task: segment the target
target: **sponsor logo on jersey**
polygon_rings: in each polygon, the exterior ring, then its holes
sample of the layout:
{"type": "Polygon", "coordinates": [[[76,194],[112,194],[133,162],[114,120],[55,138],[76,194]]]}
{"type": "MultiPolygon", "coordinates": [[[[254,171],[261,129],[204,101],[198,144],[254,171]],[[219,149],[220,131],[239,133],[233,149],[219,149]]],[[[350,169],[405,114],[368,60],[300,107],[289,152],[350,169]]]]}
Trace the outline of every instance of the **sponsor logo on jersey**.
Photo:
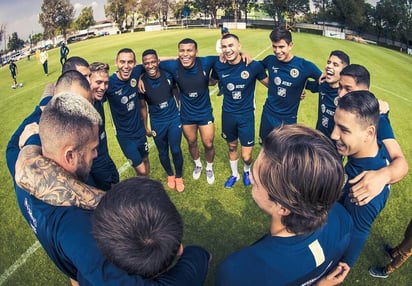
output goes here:
{"type": "Polygon", "coordinates": [[[275,85],[280,85],[282,81],[280,77],[275,77],[274,81],[275,85]]]}
{"type": "Polygon", "coordinates": [[[126,104],[128,101],[128,97],[127,96],[123,96],[120,101],[121,101],[122,104],[126,104]]]}
{"type": "Polygon", "coordinates": [[[229,91],[233,91],[235,87],[233,83],[229,83],[227,84],[227,88],[229,91]]]}
{"type": "Polygon", "coordinates": [[[224,74],[223,73],[222,78],[225,78],[231,75],[229,74],[224,74]]]}

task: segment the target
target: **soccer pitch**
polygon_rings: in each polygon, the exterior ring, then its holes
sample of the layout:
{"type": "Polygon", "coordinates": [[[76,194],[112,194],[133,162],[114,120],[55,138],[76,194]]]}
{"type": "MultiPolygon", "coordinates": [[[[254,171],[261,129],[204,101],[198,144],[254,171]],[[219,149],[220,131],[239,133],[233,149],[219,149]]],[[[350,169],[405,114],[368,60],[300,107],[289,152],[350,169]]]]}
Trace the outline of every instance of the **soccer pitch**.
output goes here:
{"type": "MultiPolygon", "coordinates": [[[[0,163],[0,180],[2,188],[0,195],[0,285],[70,285],[69,280],[56,268],[36,241],[35,237],[21,215],[16,202],[12,182],[5,161],[5,151],[8,140],[21,121],[30,113],[38,102],[46,84],[55,81],[60,74],[59,49],[49,50],[49,77],[45,76],[34,55],[30,59],[16,62],[18,69],[17,80],[25,85],[11,90],[12,79],[7,65],[0,69],[0,117],[2,124],[0,131],[0,147],[2,155],[0,163]]],[[[220,137],[221,129],[220,120],[222,97],[217,97],[217,87],[210,87],[215,120],[215,144],[216,154],[214,165],[216,182],[208,186],[204,172],[198,181],[194,181],[191,176],[193,164],[188,151],[186,142],[183,138],[185,192],[167,191],[184,219],[184,245],[196,244],[205,247],[213,256],[207,285],[213,285],[215,268],[228,254],[252,243],[269,230],[269,217],[258,208],[251,197],[251,187],[244,187],[240,180],[232,190],[222,187],[230,173],[226,142],[220,137]]],[[[390,106],[390,119],[397,139],[410,163],[412,158],[412,132],[411,117],[412,99],[410,92],[412,88],[412,57],[380,47],[302,33],[293,33],[293,54],[313,61],[322,71],[331,50],[341,49],[351,56],[351,62],[366,66],[371,74],[371,91],[379,98],[388,102],[390,106]]],[[[382,252],[382,243],[387,242],[395,246],[402,238],[403,233],[412,215],[411,177],[409,173],[402,181],[392,186],[390,195],[385,208],[374,222],[369,238],[357,263],[343,285],[412,285],[412,258],[387,279],[372,278],[368,272],[369,265],[385,265],[388,261],[382,252]]],[[[77,55],[85,58],[91,63],[95,61],[106,62],[115,71],[114,60],[118,50],[125,47],[132,48],[136,54],[137,62],[141,63],[141,54],[145,49],[155,48],[160,56],[177,56],[177,44],[182,38],[190,37],[198,42],[199,56],[215,55],[215,43],[220,34],[219,29],[183,29],[154,32],[140,32],[97,38],[69,45],[70,51],[69,57],[77,55]]],[[[272,53],[269,30],[250,29],[230,31],[239,36],[243,51],[259,60],[272,53]]],[[[110,153],[121,173],[122,180],[135,174],[123,155],[115,138],[109,109],[106,104],[106,125],[110,153]]],[[[297,122],[315,127],[317,115],[317,95],[307,92],[306,98],[301,103],[297,122]]],[[[166,182],[166,175],[159,162],[153,141],[149,138],[150,150],[151,178],[166,182]]],[[[256,132],[259,125],[261,113],[267,90],[257,82],[256,97],[256,132]]],[[[253,154],[255,159],[260,147],[255,145],[253,154]]],[[[201,160],[205,166],[202,146],[201,160]]],[[[277,277],[273,277],[275,286],[277,277]]]]}

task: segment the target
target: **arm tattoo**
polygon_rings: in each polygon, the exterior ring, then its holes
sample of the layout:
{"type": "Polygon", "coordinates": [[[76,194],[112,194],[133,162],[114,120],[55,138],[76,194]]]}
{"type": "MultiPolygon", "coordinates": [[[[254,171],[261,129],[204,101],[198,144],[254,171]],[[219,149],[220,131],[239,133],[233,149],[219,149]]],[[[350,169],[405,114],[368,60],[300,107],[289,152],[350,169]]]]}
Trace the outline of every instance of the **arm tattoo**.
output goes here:
{"type": "Polygon", "coordinates": [[[41,155],[41,147],[31,145],[23,148],[20,153],[16,165],[16,170],[15,179],[18,186],[25,190],[38,199],[55,206],[74,206],[86,209],[94,209],[97,205],[104,194],[104,192],[88,185],[77,180],[55,162],[41,155]]]}

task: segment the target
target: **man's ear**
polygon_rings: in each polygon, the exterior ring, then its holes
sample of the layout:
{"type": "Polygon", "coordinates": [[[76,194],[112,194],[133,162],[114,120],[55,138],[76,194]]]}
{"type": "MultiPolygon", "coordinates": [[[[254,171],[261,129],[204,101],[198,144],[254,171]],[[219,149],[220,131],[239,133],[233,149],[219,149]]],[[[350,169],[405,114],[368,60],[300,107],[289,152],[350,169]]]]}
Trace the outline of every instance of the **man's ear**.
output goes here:
{"type": "Polygon", "coordinates": [[[288,216],[291,212],[290,210],[282,206],[279,210],[278,213],[282,216],[288,216]]]}
{"type": "Polygon", "coordinates": [[[367,127],[366,132],[368,141],[373,140],[376,136],[376,131],[377,133],[376,126],[372,125],[371,125],[367,127]]]}
{"type": "Polygon", "coordinates": [[[64,150],[63,155],[64,153],[64,157],[63,159],[65,164],[67,164],[67,166],[72,166],[76,165],[77,154],[71,146],[67,146],[64,150]]]}

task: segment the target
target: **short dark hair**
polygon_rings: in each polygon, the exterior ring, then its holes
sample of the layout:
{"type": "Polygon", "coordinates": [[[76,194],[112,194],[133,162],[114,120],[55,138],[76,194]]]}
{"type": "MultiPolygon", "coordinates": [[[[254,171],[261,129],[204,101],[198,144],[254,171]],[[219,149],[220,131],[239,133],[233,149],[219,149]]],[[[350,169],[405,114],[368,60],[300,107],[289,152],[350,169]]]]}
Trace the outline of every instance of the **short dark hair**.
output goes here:
{"type": "Polygon", "coordinates": [[[109,261],[133,275],[141,275],[145,277],[152,277],[166,270],[174,260],[181,243],[183,232],[182,220],[175,206],[166,193],[161,183],[144,177],[133,177],[114,185],[101,200],[93,215],[93,234],[102,253],[109,261]]]}
{"type": "Polygon", "coordinates": [[[66,72],[70,70],[77,70],[77,67],[81,67],[80,66],[89,68],[89,63],[83,58],[78,56],[75,56],[68,58],[66,62],[63,65],[62,69],[62,73],[66,72]]]}
{"type": "Polygon", "coordinates": [[[370,85],[370,74],[368,70],[363,66],[358,64],[349,64],[345,68],[344,67],[340,73],[340,76],[349,76],[353,78],[357,84],[363,84],[367,86],[369,89],[370,85]]]}
{"type": "Polygon", "coordinates": [[[136,61],[136,57],[134,51],[130,48],[123,48],[119,50],[116,56],[116,60],[120,54],[125,53],[129,53],[133,54],[134,61],[135,59],[136,61]]]}
{"type": "Polygon", "coordinates": [[[359,119],[359,123],[366,127],[374,124],[377,130],[380,116],[379,107],[379,102],[371,91],[363,90],[358,91],[353,91],[346,94],[338,99],[337,109],[341,109],[345,111],[349,112],[355,115],[359,119]]]}
{"type": "Polygon", "coordinates": [[[190,38],[186,38],[182,40],[178,43],[178,48],[179,48],[181,44],[194,44],[196,50],[198,49],[197,42],[194,40],[190,38]]]}
{"type": "Polygon", "coordinates": [[[278,26],[274,28],[270,34],[269,37],[272,42],[278,42],[282,40],[285,40],[286,43],[289,44],[292,42],[292,37],[291,32],[284,27],[282,27],[278,26]]]}
{"type": "Polygon", "coordinates": [[[69,70],[61,74],[57,80],[55,87],[55,90],[59,90],[63,87],[67,87],[71,86],[75,83],[76,83],[86,90],[90,90],[90,86],[89,82],[85,76],[78,71],[76,70],[69,70]]]}
{"type": "Polygon", "coordinates": [[[240,41],[238,36],[234,34],[229,33],[224,35],[223,35],[221,39],[234,38],[238,41],[240,41]]]}
{"type": "Polygon", "coordinates": [[[344,52],[340,50],[334,50],[330,53],[329,57],[334,56],[338,57],[341,60],[344,65],[349,65],[350,63],[350,57],[344,52]]]}
{"type": "Polygon", "coordinates": [[[269,199],[279,204],[290,211],[289,215],[281,217],[282,224],[291,232],[298,234],[304,234],[312,232],[320,227],[326,222],[329,211],[334,203],[339,199],[344,182],[344,172],[341,158],[331,140],[319,131],[299,124],[284,125],[272,131],[265,139],[262,146],[261,156],[262,160],[256,175],[268,193],[269,199]]]}
{"type": "Polygon", "coordinates": [[[157,59],[158,57],[156,50],[152,49],[149,49],[145,50],[142,54],[142,59],[147,55],[155,55],[157,59]]]}

